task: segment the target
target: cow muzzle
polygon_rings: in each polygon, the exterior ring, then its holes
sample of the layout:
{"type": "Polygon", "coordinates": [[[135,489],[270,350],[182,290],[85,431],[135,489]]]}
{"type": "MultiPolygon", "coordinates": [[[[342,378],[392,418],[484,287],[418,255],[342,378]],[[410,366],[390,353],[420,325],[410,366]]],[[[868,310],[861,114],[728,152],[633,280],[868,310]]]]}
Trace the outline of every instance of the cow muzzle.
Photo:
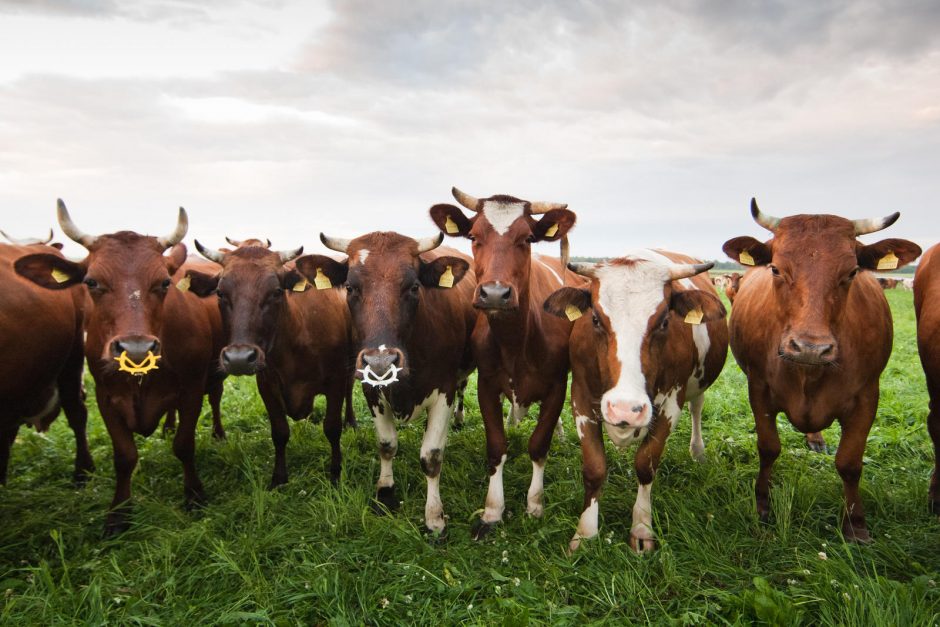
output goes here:
{"type": "Polygon", "coordinates": [[[478,285],[475,292],[473,305],[475,308],[492,311],[510,311],[518,308],[518,298],[516,290],[509,285],[498,282],[483,283],[478,285]]]}
{"type": "Polygon", "coordinates": [[[640,428],[648,426],[652,415],[651,406],[647,400],[637,400],[615,401],[608,400],[604,403],[602,413],[605,421],[610,425],[622,428],[640,428]]]}
{"type": "Polygon", "coordinates": [[[779,350],[780,356],[786,360],[806,365],[829,365],[835,362],[838,356],[838,347],[835,339],[831,336],[799,336],[795,334],[789,334],[784,337],[779,350]]]}
{"type": "Polygon", "coordinates": [[[109,353],[111,358],[118,362],[118,369],[131,374],[141,376],[152,370],[158,369],[158,361],[161,357],[160,351],[161,347],[159,339],[150,335],[131,335],[115,338],[109,345],[109,353]]]}
{"type": "Polygon", "coordinates": [[[400,374],[405,368],[405,357],[402,351],[396,348],[390,348],[382,345],[375,349],[363,349],[357,357],[356,372],[356,377],[372,387],[383,387],[399,381],[400,374]]]}
{"type": "Polygon", "coordinates": [[[232,375],[253,375],[258,373],[264,366],[264,352],[257,346],[245,344],[237,344],[224,347],[220,354],[220,364],[224,373],[232,375]]]}

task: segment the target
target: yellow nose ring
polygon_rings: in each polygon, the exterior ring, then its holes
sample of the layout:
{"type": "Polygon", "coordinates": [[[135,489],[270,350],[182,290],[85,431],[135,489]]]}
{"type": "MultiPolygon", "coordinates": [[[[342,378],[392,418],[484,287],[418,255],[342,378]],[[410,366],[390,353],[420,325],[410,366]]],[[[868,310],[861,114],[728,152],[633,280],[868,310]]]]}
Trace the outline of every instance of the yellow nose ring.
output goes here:
{"type": "Polygon", "coordinates": [[[142,376],[150,371],[158,369],[157,362],[162,356],[153,354],[150,350],[141,363],[135,363],[127,356],[127,352],[123,351],[120,356],[114,358],[119,364],[119,370],[129,373],[135,376],[142,376]]]}

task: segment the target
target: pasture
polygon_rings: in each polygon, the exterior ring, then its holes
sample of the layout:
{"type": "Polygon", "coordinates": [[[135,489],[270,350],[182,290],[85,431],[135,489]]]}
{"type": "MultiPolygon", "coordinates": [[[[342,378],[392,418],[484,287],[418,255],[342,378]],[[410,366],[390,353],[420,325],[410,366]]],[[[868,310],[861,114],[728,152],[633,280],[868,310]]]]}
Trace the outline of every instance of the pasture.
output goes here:
{"type": "Polygon", "coordinates": [[[609,477],[601,502],[601,534],[571,558],[564,553],[580,512],[582,492],[579,448],[569,406],[562,415],[567,441],[554,441],[546,469],[545,518],[528,519],[524,504],[531,464],[524,450],[536,414],[510,430],[510,457],[505,470],[508,521],[479,543],[470,540],[470,527],[487,491],[483,431],[472,378],[468,388],[466,427],[450,434],[440,487],[449,522],[447,538],[433,543],[422,533],[425,479],[419,464],[421,425],[402,426],[395,472],[402,508],[393,516],[377,517],[370,506],[378,470],[375,435],[358,387],[356,411],[361,428],[343,432],[344,465],[339,487],[331,487],[327,472],[329,448],[322,431],[323,399],[318,400],[313,422],[293,423],[288,448],[289,483],[274,492],[266,490],[274,459],[267,419],[252,378],[228,379],[222,407],[228,440],[213,441],[206,407],[197,434],[197,464],[210,500],[204,509],[189,513],[182,507],[182,470],[169,441],[157,434],[140,442],[141,460],[134,478],[133,525],[125,535],[106,541],[100,538],[114,480],[110,442],[93,401],[93,385],[89,376],[89,436],[98,472],[83,490],[69,485],[75,443],[63,418],[45,436],[23,428],[12,452],[8,485],[0,490],[0,513],[4,528],[0,552],[0,619],[4,624],[117,623],[127,624],[502,623],[578,624],[604,621],[685,624],[767,624],[937,625],[940,616],[940,523],[926,508],[932,452],[926,430],[927,395],[917,354],[911,292],[888,291],[895,322],[895,349],[883,377],[878,418],[868,441],[862,487],[873,544],[849,546],[840,539],[841,483],[832,463],[839,427],[825,432],[831,454],[811,454],[783,416],[778,417],[784,450],[774,468],[771,524],[757,522],[753,490],[758,460],[744,376],[731,359],[706,399],[703,425],[707,460],[697,464],[688,456],[688,412],[672,437],[653,488],[654,521],[661,547],[651,555],[635,556],[627,544],[636,485],[632,470],[632,449],[622,453],[608,445],[609,477]]]}

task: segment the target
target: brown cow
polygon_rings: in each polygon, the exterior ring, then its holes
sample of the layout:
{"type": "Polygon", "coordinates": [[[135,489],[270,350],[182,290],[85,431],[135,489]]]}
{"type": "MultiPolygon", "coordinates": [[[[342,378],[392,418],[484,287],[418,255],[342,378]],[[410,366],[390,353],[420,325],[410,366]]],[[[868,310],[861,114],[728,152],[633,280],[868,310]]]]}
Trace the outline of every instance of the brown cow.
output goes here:
{"type": "Polygon", "coordinates": [[[895,289],[899,283],[899,279],[879,277],[877,279],[882,289],[886,290],[891,289],[895,289]]]}
{"type": "Polygon", "coordinates": [[[727,357],[728,337],[725,310],[705,272],[714,265],[666,251],[642,250],[602,264],[569,264],[570,269],[593,280],[588,289],[562,288],[550,296],[543,307],[557,316],[575,320],[570,346],[572,370],[571,404],[582,449],[585,492],[581,517],[568,549],[575,551],[582,540],[598,535],[598,502],[606,474],[606,460],[601,425],[620,449],[639,441],[634,463],[639,485],[633,515],[630,544],[638,552],[655,549],[650,500],[651,486],[668,437],[680,418],[682,408],[688,401],[692,418],[691,454],[697,459],[705,457],[700,425],[705,391],[718,377],[727,357]]]}
{"type": "MultiPolygon", "coordinates": [[[[536,518],[543,514],[544,468],[553,433],[566,397],[568,365],[568,341],[572,324],[544,311],[541,306],[550,294],[564,285],[564,265],[556,259],[532,256],[531,243],[563,240],[577,217],[562,204],[531,202],[503,195],[478,200],[454,188],[451,192],[461,204],[475,213],[470,219],[456,206],[445,204],[434,205],[430,210],[431,217],[440,229],[452,236],[470,238],[478,284],[473,296],[473,304],[479,311],[473,335],[473,350],[478,369],[478,400],[486,431],[489,485],[483,516],[474,525],[473,536],[479,539],[501,520],[504,511],[503,472],[507,449],[502,413],[502,397],[510,399],[514,407],[525,408],[534,403],[540,403],[538,422],[529,440],[528,449],[533,469],[532,478],[527,496],[527,512],[536,518]]],[[[571,285],[585,285],[585,280],[571,275],[571,285]]]]}
{"type": "Polygon", "coordinates": [[[935,245],[926,252],[917,267],[914,282],[914,304],[917,324],[918,349],[925,374],[930,401],[927,420],[928,430],[934,446],[935,464],[929,491],[930,506],[934,514],[940,515],[940,309],[936,305],[940,296],[940,245],[935,245]]]}
{"type": "Polygon", "coordinates": [[[732,305],[740,286],[741,274],[737,272],[733,272],[728,275],[724,288],[725,295],[726,295],[732,305]]]}
{"type": "Polygon", "coordinates": [[[186,505],[201,504],[206,497],[196,471],[194,457],[196,424],[211,377],[219,376],[216,356],[221,345],[221,321],[217,305],[172,287],[186,258],[186,247],[180,244],[188,225],[186,213],[181,207],[176,229],[166,237],[157,238],[126,231],[97,236],[85,234],[76,227],[60,199],[58,209],[59,222],[65,234],[88,249],[88,257],[76,263],[51,254],[30,254],[15,261],[16,272],[44,287],[57,290],[84,282],[95,304],[87,320],[85,354],[95,382],[98,407],[112,440],[117,486],[105,526],[106,536],[120,533],[129,526],[130,481],[139,456],[133,434],[150,435],[156,428],[161,417],[171,409],[178,409],[180,424],[173,441],[174,452],[183,464],[186,505]]]}
{"type": "MultiPolygon", "coordinates": [[[[342,430],[342,404],[351,389],[352,369],[342,367],[350,362],[352,344],[350,319],[343,295],[336,290],[312,289],[303,276],[285,265],[302,253],[303,247],[287,251],[272,251],[259,240],[229,241],[238,248],[226,253],[204,247],[196,240],[195,245],[203,256],[221,265],[221,271],[211,274],[189,271],[190,289],[202,298],[217,293],[227,345],[221,350],[220,361],[223,372],[232,375],[255,375],[259,391],[268,413],[275,450],[274,470],[269,487],[274,488],[287,482],[286,447],[290,434],[287,415],[296,420],[310,417],[315,395],[326,394],[327,404],[323,427],[332,448],[330,475],[333,482],[338,482],[341,468],[340,438],[342,430]]],[[[352,417],[352,407],[347,403],[347,413],[352,417]]]]}
{"type": "Polygon", "coordinates": [[[425,526],[435,535],[443,534],[446,524],[439,489],[444,448],[455,403],[463,384],[473,368],[469,345],[474,316],[470,301],[474,286],[471,274],[461,282],[470,267],[469,258],[452,249],[437,249],[444,236],[416,240],[391,232],[375,232],[350,240],[321,235],[321,240],[329,248],[349,255],[343,263],[322,255],[307,255],[296,260],[296,268],[318,287],[346,285],[346,298],[358,340],[356,370],[373,417],[378,437],[381,469],[377,485],[377,501],[390,511],[398,508],[392,465],[398,445],[394,419],[411,420],[423,410],[427,410],[427,424],[420,452],[421,464],[427,480],[425,526]]]}
{"type": "Polygon", "coordinates": [[[756,485],[757,510],[762,521],[769,519],[769,487],[771,468],[781,449],[775,418],[781,410],[798,430],[805,433],[820,431],[839,419],[843,432],[834,463],[843,481],[846,512],[842,526],[844,537],[852,542],[870,540],[858,488],[867,436],[875,417],[879,395],[879,376],[889,359],[893,334],[890,310],[880,286],[868,270],[892,269],[912,262],[921,252],[917,245],[902,239],[887,239],[867,246],[856,239],[860,235],[879,231],[893,224],[899,213],[880,219],[854,221],[831,215],[799,215],[778,219],[762,213],[752,198],[751,211],[756,222],[774,234],[766,244],[751,237],[737,237],[726,242],[722,248],[733,260],[756,267],[748,272],[732,310],[730,325],[732,353],[748,378],[749,397],[756,424],[760,469],[756,485]]]}
{"type": "Polygon", "coordinates": [[[15,245],[0,244],[0,335],[0,352],[4,357],[0,362],[0,484],[6,482],[10,449],[21,424],[29,423],[44,432],[62,409],[75,436],[76,450],[73,479],[78,484],[83,483],[94,469],[86,435],[87,411],[82,383],[84,359],[82,350],[83,344],[84,293],[80,288],[53,293],[43,289],[17,275],[13,267],[15,260],[28,254],[46,254],[62,258],[59,248],[48,245],[52,232],[46,240],[15,240],[0,232],[15,245]]]}

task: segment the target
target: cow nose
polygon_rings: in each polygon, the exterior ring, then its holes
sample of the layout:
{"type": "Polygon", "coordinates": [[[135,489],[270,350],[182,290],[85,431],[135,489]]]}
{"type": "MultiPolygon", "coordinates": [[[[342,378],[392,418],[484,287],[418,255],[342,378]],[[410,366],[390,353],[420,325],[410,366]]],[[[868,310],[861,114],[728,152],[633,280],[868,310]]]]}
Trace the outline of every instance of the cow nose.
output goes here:
{"type": "Polygon", "coordinates": [[[512,296],[512,290],[511,286],[494,283],[488,283],[479,285],[478,297],[477,302],[478,306],[485,308],[505,308],[509,306],[512,296]]]}
{"type": "Polygon", "coordinates": [[[255,374],[259,368],[259,352],[257,348],[249,345],[231,345],[224,348],[221,353],[221,362],[223,370],[228,374],[237,375],[244,375],[255,374]]]}
{"type": "Polygon", "coordinates": [[[833,338],[803,338],[796,336],[790,336],[786,341],[782,350],[783,355],[789,359],[808,364],[826,364],[834,361],[837,353],[837,347],[833,338]]]}
{"type": "Polygon", "coordinates": [[[119,357],[125,353],[130,360],[136,363],[142,363],[148,356],[148,354],[160,355],[160,344],[157,338],[150,336],[127,336],[113,341],[111,350],[113,357],[119,357]]]}
{"type": "Polygon", "coordinates": [[[643,427],[648,425],[650,416],[649,405],[646,401],[608,401],[606,405],[605,420],[609,423],[616,426],[643,427]]]}
{"type": "Polygon", "coordinates": [[[363,360],[369,367],[375,375],[381,377],[393,366],[398,366],[401,360],[401,354],[397,351],[379,350],[381,351],[371,352],[367,354],[363,354],[363,360]]]}

